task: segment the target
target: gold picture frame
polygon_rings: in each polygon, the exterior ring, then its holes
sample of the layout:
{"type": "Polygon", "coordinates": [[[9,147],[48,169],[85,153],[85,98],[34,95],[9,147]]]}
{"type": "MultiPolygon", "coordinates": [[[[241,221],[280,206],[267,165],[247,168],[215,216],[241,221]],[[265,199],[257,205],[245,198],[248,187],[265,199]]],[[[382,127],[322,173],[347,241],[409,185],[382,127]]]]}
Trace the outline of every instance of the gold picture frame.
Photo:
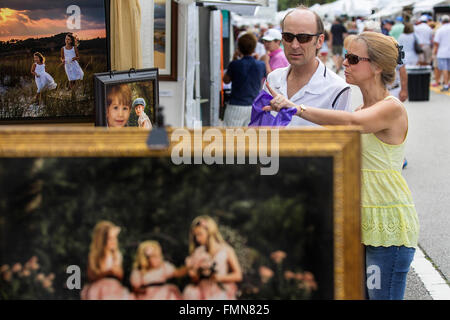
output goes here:
{"type": "MultiPolygon", "coordinates": [[[[364,270],[363,247],[361,243],[360,197],[361,181],[361,147],[359,127],[319,127],[300,129],[283,129],[277,130],[279,138],[279,157],[328,157],[333,159],[333,195],[334,287],[334,300],[351,300],[364,299],[364,270]]],[[[150,150],[147,145],[148,131],[132,128],[113,129],[64,127],[58,128],[0,126],[0,158],[96,157],[170,157],[174,142],[167,150],[150,150]]],[[[246,141],[245,146],[246,155],[256,147],[246,141]]],[[[169,139],[176,128],[168,128],[169,139]]],[[[194,153],[198,147],[191,138],[194,153]]],[[[224,134],[227,129],[215,128],[224,134]]],[[[260,128],[255,130],[275,130],[268,128],[260,128]]],[[[189,130],[193,138],[195,134],[194,130],[189,130]]],[[[203,141],[203,147],[209,144],[203,141]]]]}

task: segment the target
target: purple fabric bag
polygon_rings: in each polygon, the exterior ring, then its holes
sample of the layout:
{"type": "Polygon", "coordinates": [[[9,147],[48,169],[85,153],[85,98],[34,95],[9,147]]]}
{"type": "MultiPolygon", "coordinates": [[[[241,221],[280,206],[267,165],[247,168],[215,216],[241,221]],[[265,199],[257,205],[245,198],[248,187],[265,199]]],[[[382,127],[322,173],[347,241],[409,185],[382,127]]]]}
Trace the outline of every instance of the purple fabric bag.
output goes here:
{"type": "Polygon", "coordinates": [[[249,126],[287,126],[291,122],[292,118],[297,112],[296,108],[285,108],[279,111],[275,118],[269,111],[263,111],[262,107],[270,105],[270,101],[274,98],[270,94],[263,90],[262,90],[256,98],[253,103],[252,107],[251,120],[249,126]]]}

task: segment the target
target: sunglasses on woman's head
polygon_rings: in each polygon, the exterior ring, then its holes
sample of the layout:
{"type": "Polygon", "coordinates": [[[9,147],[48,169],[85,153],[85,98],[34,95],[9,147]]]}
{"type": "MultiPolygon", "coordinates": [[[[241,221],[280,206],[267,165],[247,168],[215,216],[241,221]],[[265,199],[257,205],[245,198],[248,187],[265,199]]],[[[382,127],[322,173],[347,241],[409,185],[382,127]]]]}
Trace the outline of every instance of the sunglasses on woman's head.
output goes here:
{"type": "Polygon", "coordinates": [[[348,63],[352,65],[355,65],[359,63],[359,61],[372,61],[368,58],[360,57],[356,55],[347,53],[346,55],[345,53],[345,59],[347,59],[348,63]]]}
{"type": "Polygon", "coordinates": [[[307,43],[311,41],[314,36],[318,36],[322,33],[314,34],[307,34],[303,33],[295,34],[287,32],[283,32],[282,34],[283,40],[284,40],[289,43],[291,42],[296,38],[299,43],[307,43]]]}

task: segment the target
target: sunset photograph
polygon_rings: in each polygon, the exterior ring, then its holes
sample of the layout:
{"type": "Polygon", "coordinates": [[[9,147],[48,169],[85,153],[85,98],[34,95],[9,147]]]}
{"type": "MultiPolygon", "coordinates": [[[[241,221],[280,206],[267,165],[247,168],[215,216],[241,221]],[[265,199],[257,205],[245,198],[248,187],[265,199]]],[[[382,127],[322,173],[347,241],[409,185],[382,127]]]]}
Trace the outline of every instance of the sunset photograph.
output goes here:
{"type": "Polygon", "coordinates": [[[95,73],[107,71],[107,51],[104,0],[53,1],[49,0],[37,1],[26,1],[0,0],[0,91],[1,97],[0,120],[42,119],[76,117],[92,117],[94,112],[94,98],[92,84],[92,78],[95,73]]]}

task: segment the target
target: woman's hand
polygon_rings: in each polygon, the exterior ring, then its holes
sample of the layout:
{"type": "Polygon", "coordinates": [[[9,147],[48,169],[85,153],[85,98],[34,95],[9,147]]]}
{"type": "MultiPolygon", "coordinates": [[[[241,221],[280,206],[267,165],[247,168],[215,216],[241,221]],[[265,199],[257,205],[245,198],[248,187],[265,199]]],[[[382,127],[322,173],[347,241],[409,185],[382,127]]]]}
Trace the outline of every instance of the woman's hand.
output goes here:
{"type": "Polygon", "coordinates": [[[266,80],[266,86],[273,98],[270,102],[270,106],[264,106],[262,110],[267,111],[274,111],[279,112],[281,109],[286,108],[296,107],[298,106],[285,97],[283,95],[276,92],[270,87],[268,82],[266,80]]]}

